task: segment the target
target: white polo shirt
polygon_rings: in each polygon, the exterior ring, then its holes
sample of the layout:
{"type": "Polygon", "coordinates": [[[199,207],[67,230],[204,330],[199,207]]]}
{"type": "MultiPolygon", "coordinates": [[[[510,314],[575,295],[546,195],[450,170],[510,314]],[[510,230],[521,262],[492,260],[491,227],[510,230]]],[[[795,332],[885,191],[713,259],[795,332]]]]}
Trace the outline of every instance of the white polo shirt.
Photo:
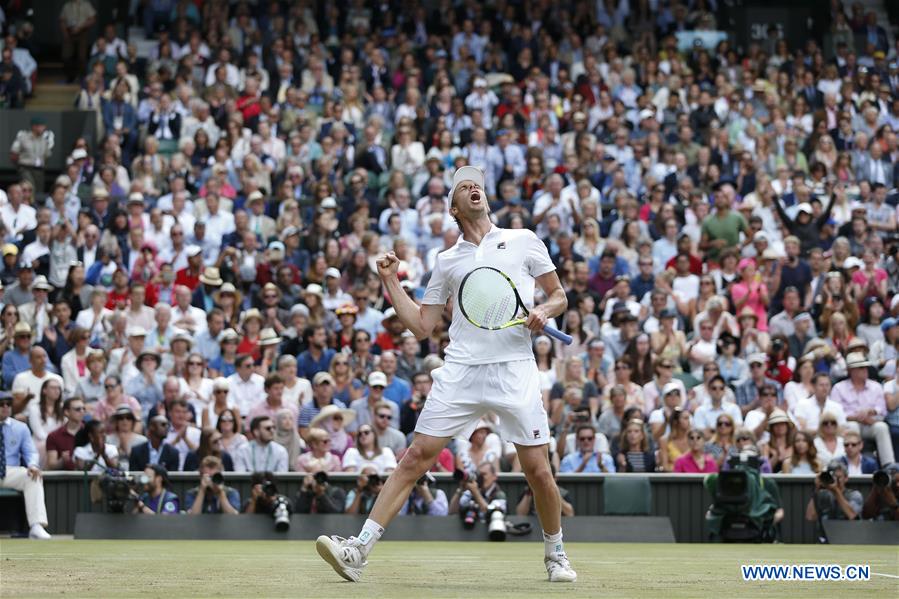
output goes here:
{"type": "Polygon", "coordinates": [[[530,332],[522,325],[498,331],[485,330],[470,324],[459,308],[458,291],[463,278],[476,267],[489,266],[499,269],[513,281],[526,307],[530,310],[534,304],[535,278],[555,270],[545,246],[531,230],[503,229],[493,226],[478,246],[460,237],[454,246],[438,255],[434,269],[423,298],[423,305],[444,305],[452,296],[453,302],[452,322],[449,331],[450,343],[446,350],[446,361],[474,365],[533,359],[530,332]]]}

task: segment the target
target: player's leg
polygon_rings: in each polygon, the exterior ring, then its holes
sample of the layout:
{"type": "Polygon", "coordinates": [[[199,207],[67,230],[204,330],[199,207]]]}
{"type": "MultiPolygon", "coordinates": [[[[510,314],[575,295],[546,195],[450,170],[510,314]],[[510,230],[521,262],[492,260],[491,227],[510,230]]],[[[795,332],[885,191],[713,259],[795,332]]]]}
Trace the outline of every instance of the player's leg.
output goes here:
{"type": "Polygon", "coordinates": [[[345,539],[338,537],[321,536],[317,539],[316,546],[318,553],[345,579],[355,582],[360,579],[362,571],[367,564],[366,558],[383,533],[385,528],[396,515],[408,497],[417,480],[433,465],[441,451],[449,441],[449,437],[437,437],[420,433],[416,433],[412,443],[403,456],[396,469],[392,472],[378,496],[371,512],[358,536],[345,539]]]}
{"type": "Polygon", "coordinates": [[[533,494],[536,510],[542,526],[545,546],[545,563],[550,582],[574,582],[577,577],[576,573],[571,567],[564,550],[561,525],[561,498],[550,467],[547,449],[548,445],[526,445],[516,444],[520,464],[533,494]]]}

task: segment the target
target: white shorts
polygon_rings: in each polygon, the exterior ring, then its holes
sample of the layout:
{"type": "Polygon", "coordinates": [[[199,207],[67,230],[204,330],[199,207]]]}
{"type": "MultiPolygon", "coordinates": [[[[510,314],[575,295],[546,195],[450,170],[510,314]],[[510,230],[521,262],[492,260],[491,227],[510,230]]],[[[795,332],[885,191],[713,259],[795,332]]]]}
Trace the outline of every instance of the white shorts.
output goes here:
{"type": "Polygon", "coordinates": [[[530,446],[544,445],[550,442],[548,418],[542,402],[538,370],[533,359],[479,365],[471,365],[449,362],[431,372],[433,385],[416,425],[415,432],[437,437],[460,437],[468,439],[475,429],[480,418],[490,411],[499,417],[498,433],[503,441],[530,446]]]}

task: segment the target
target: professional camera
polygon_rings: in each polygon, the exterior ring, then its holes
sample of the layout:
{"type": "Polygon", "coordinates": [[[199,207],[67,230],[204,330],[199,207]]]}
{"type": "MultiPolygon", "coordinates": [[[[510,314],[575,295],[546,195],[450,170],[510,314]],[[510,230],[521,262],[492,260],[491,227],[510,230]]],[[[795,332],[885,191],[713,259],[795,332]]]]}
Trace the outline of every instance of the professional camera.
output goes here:
{"type": "MultiPolygon", "coordinates": [[[[819,473],[818,478],[820,482],[823,486],[828,486],[833,485],[835,481],[834,474],[832,470],[825,470],[819,473]]],[[[876,483],[876,477],[875,480],[876,483]]]]}
{"type": "Polygon", "coordinates": [[[885,470],[881,469],[873,473],[873,484],[878,487],[885,488],[889,486],[890,484],[891,475],[885,470]]]}
{"type": "Polygon", "coordinates": [[[471,471],[456,468],[453,473],[453,480],[459,483],[471,481],[476,480],[478,474],[470,472],[471,471]]]}
{"type": "Polygon", "coordinates": [[[704,484],[714,500],[706,515],[706,526],[711,539],[729,542],[771,542],[776,538],[777,532],[774,523],[774,514],[779,507],[772,490],[767,488],[774,483],[764,480],[760,473],[760,461],[756,452],[745,451],[738,455],[730,457],[728,461],[729,470],[707,476],[704,484]]]}
{"type": "Polygon", "coordinates": [[[124,471],[107,467],[97,480],[97,486],[105,503],[105,512],[110,513],[121,513],[130,512],[133,504],[139,496],[138,491],[143,490],[151,480],[146,474],[141,473],[135,477],[124,471]]]}
{"type": "Polygon", "coordinates": [[[214,485],[219,486],[223,486],[225,481],[224,476],[221,472],[215,472],[211,477],[211,481],[214,485]]]}
{"type": "Polygon", "coordinates": [[[329,477],[326,471],[319,471],[314,474],[313,477],[316,483],[322,485],[329,483],[329,477]]]}
{"type": "Polygon", "coordinates": [[[487,510],[488,536],[491,541],[505,541],[507,533],[506,523],[505,519],[506,513],[506,504],[505,500],[493,500],[488,506],[487,510]]]}
{"type": "Polygon", "coordinates": [[[263,508],[270,513],[275,522],[275,529],[279,532],[286,532],[290,526],[290,518],[291,508],[290,503],[287,497],[279,493],[273,474],[270,472],[257,472],[252,475],[250,480],[251,486],[260,485],[264,496],[256,499],[256,509],[257,513],[262,513],[263,508]]]}

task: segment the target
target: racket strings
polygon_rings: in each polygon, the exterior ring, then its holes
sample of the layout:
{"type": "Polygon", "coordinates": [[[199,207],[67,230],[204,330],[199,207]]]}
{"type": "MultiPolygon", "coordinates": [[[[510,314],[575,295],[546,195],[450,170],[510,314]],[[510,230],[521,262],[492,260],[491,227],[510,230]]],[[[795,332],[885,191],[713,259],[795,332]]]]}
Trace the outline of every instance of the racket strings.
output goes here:
{"type": "Polygon", "coordinates": [[[472,275],[463,287],[460,300],[469,319],[484,327],[498,327],[512,320],[515,316],[514,309],[517,304],[514,293],[509,284],[503,276],[490,270],[484,270],[472,275]]]}

